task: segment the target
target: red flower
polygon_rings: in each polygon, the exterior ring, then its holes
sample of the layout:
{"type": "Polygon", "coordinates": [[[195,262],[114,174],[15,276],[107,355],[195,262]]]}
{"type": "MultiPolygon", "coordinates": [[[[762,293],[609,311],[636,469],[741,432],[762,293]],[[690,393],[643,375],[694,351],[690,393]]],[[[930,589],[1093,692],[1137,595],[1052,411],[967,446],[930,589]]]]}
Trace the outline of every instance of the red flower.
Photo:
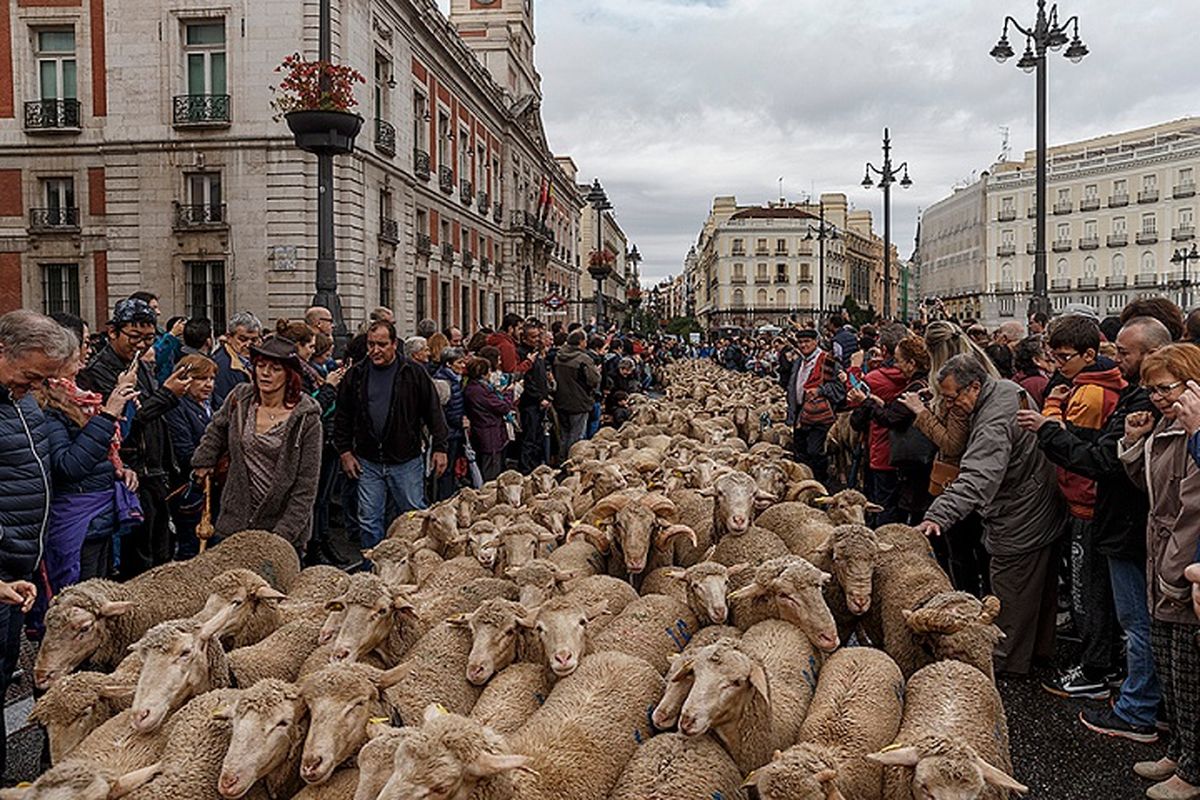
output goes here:
{"type": "Polygon", "coordinates": [[[308,61],[302,58],[298,52],[285,58],[275,72],[286,72],[285,77],[272,90],[276,97],[270,102],[277,113],[276,118],[293,111],[306,110],[348,111],[358,105],[354,93],[354,83],[365,83],[365,77],[353,68],[324,61],[308,61]]]}

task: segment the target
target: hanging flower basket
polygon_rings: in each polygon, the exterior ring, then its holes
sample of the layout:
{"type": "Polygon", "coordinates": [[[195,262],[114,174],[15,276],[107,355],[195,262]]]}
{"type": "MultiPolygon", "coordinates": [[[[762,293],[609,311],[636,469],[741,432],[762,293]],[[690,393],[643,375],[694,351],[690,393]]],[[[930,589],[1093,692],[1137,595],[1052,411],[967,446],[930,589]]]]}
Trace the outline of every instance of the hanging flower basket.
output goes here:
{"type": "Polygon", "coordinates": [[[352,152],[355,138],[361,129],[363,118],[350,110],[358,104],[354,94],[354,83],[365,83],[364,77],[354,69],[322,61],[307,61],[296,53],[287,57],[275,71],[286,75],[277,86],[271,87],[276,96],[271,102],[277,118],[285,119],[300,149],[317,154],[339,155],[352,152]]]}

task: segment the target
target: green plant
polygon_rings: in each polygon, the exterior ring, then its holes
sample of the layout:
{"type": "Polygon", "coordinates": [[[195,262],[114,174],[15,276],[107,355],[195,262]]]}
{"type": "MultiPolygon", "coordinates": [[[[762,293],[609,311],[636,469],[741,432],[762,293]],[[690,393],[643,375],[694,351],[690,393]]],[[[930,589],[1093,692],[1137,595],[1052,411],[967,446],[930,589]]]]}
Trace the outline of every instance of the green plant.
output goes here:
{"type": "Polygon", "coordinates": [[[285,75],[277,86],[270,87],[275,95],[271,102],[277,121],[290,112],[314,110],[348,112],[358,104],[353,91],[355,83],[365,83],[365,77],[353,68],[324,61],[307,61],[296,52],[285,59],[274,71],[285,75]]]}

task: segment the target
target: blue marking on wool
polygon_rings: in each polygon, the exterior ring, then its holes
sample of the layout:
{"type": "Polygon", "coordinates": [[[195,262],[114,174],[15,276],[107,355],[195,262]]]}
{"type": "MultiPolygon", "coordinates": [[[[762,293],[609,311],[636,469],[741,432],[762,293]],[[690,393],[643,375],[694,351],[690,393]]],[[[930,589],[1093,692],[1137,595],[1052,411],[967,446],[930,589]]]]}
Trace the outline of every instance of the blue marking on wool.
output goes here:
{"type": "Polygon", "coordinates": [[[676,628],[679,632],[685,643],[690,642],[692,636],[690,632],[689,627],[685,621],[681,620],[676,620],[676,628]]]}
{"type": "Polygon", "coordinates": [[[640,745],[643,741],[642,735],[640,730],[635,729],[634,734],[635,741],[640,745]]]}
{"type": "Polygon", "coordinates": [[[655,727],[653,720],[653,713],[655,706],[653,705],[648,705],[646,711],[646,719],[648,726],[648,730],[653,731],[655,727]]]}
{"type": "Polygon", "coordinates": [[[712,800],[724,800],[724,796],[722,792],[716,791],[711,795],[712,800]]]}
{"type": "Polygon", "coordinates": [[[546,698],[542,693],[536,692],[534,696],[539,706],[544,705],[546,698]]]}

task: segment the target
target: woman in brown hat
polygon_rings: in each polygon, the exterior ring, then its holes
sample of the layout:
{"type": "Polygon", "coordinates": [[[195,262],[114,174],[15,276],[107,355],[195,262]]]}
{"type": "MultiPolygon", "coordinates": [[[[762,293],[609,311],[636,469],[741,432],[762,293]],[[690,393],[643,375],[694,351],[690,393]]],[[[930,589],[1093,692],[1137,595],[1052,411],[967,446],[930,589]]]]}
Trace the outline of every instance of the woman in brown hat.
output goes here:
{"type": "Polygon", "coordinates": [[[288,540],[302,555],[311,533],[311,520],[319,476],[322,442],[320,406],[302,391],[302,368],[294,341],[274,335],[252,349],[253,382],[236,387],[213,418],[193,456],[193,475],[198,481],[211,474],[222,457],[229,456],[229,470],[221,500],[220,515],[215,525],[219,538],[246,529],[270,530],[288,540]]]}

